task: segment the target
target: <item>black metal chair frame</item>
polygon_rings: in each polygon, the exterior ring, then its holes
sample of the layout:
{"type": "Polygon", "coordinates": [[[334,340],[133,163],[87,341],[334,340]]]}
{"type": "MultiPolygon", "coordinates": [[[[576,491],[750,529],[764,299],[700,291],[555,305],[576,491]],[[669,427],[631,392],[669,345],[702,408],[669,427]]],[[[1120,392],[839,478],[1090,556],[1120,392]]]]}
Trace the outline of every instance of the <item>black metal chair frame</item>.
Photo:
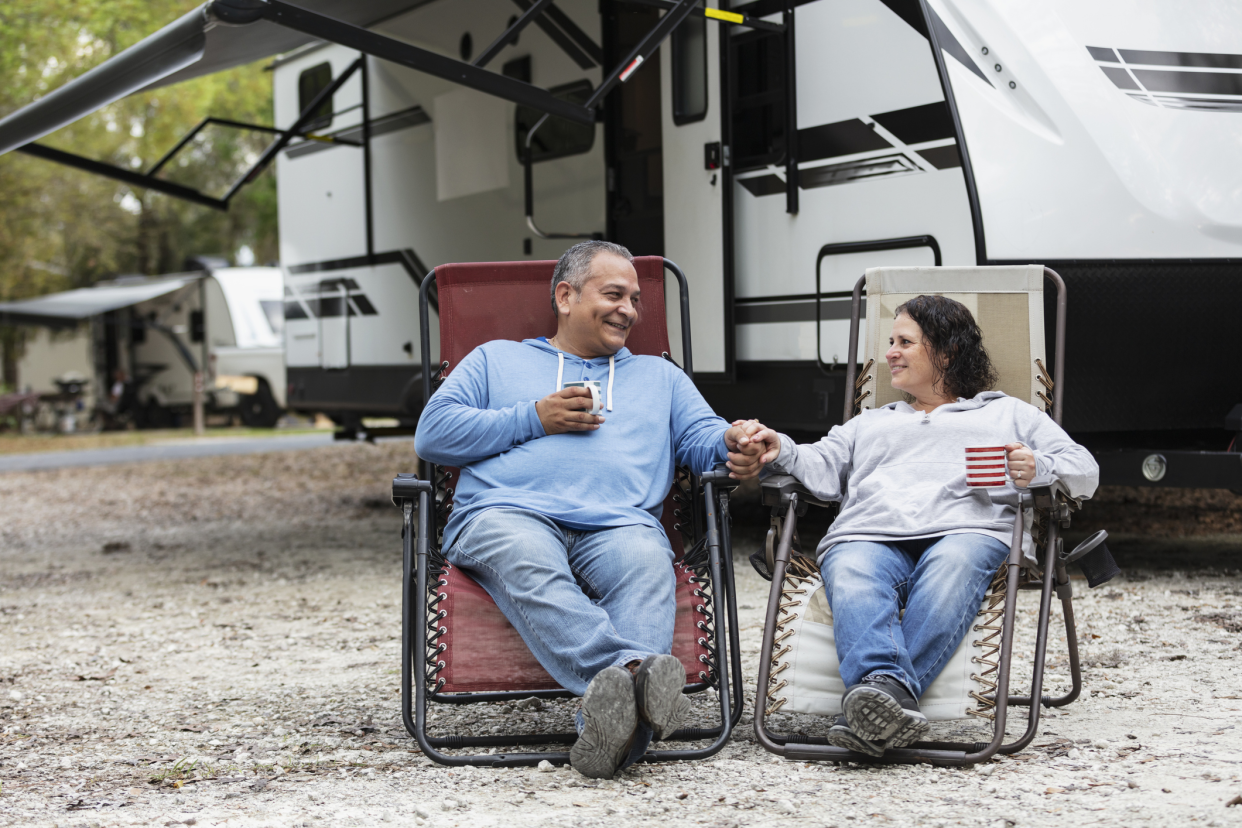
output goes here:
{"type": "MultiPolygon", "coordinates": [[[[797,517],[805,514],[808,505],[827,507],[787,475],[763,482],[763,500],[781,524],[772,569],[772,579],[761,652],[754,721],[757,740],[766,750],[794,761],[818,760],[963,766],[984,761],[997,754],[1013,754],[1027,747],[1037,732],[1041,705],[1053,708],[1068,705],[1080,696],[1082,682],[1072,603],[1072,589],[1066,566],[1086,552],[1089,540],[1067,555],[1058,531],[1069,527],[1071,510],[1077,506],[1055,487],[1033,489],[1021,502],[1034,506],[1036,552],[1041,558],[1042,574],[1025,568],[1022,551],[1022,509],[1018,512],[1009,556],[1004,564],[1006,587],[995,692],[986,698],[993,706],[993,739],[988,743],[920,742],[905,748],[888,750],[879,759],[828,744],[825,738],[771,732],[766,725],[767,692],[770,685],[774,635],[785,573],[789,565],[797,517]],[[1019,589],[1041,590],[1031,695],[1009,695],[1010,667],[1019,589]],[[1056,697],[1042,695],[1052,594],[1062,602],[1072,686],[1066,694],[1056,697]],[[1026,731],[1013,742],[1004,742],[1008,706],[1029,707],[1026,731]]],[[[1066,300],[1066,288],[1059,274],[1044,267],[1045,279],[1051,281],[1057,289],[1054,377],[1044,380],[1051,398],[1045,397],[1045,411],[1060,425],[1062,411],[1066,300]]],[[[846,383],[845,420],[859,413],[860,399],[853,397],[866,379],[856,379],[861,301],[865,275],[854,286],[846,383]]]]}
{"type": "MultiPolygon", "coordinates": [[[[428,702],[459,704],[506,701],[534,697],[542,699],[569,698],[572,694],[564,690],[440,693],[436,675],[444,665],[437,659],[444,646],[435,644],[441,633],[437,623],[443,612],[435,609],[443,596],[430,586],[438,584],[444,561],[438,539],[447,515],[447,471],[424,460],[422,478],[400,473],[393,481],[393,502],[402,510],[403,570],[401,701],[404,726],[427,757],[440,764],[500,767],[531,766],[545,760],[555,763],[569,763],[569,752],[529,751],[464,755],[448,755],[442,749],[571,744],[577,739],[577,733],[503,734],[481,736],[429,735],[426,722],[428,702]]],[[[686,685],[684,692],[692,693],[714,688],[718,693],[720,724],[711,728],[681,728],[665,740],[713,742],[705,748],[648,750],[640,762],[701,759],[716,754],[727,743],[744,710],[734,575],[731,553],[728,492],[737,485],[722,468],[696,478],[681,469],[676,477],[681,491],[674,495],[685,551],[683,557],[705,598],[710,591],[712,611],[697,621],[710,654],[700,683],[686,685]]],[[[446,364],[432,374],[428,308],[435,280],[435,270],[426,275],[419,290],[424,399],[431,399],[433,376],[438,382],[446,364]]],[[[678,265],[664,258],[664,267],[678,279],[684,368],[692,378],[688,283],[678,265]]]]}

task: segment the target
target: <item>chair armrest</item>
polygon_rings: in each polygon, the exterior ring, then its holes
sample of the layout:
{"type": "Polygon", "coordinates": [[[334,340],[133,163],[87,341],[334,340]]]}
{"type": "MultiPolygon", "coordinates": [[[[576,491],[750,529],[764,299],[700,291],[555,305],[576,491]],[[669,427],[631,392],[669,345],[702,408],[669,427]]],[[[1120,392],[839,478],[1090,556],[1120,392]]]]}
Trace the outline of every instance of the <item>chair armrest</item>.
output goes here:
{"type": "MultiPolygon", "coordinates": [[[[797,493],[800,507],[807,506],[813,506],[827,508],[833,505],[831,501],[825,501],[816,497],[799,482],[794,476],[785,474],[775,474],[761,480],[761,502],[766,506],[779,506],[787,502],[791,494],[797,493]]],[[[798,513],[803,514],[804,512],[801,507],[798,513]]]]}
{"type": "Polygon", "coordinates": [[[701,483],[711,483],[718,488],[723,488],[734,489],[740,485],[740,481],[730,477],[730,471],[723,463],[716,466],[713,470],[703,473],[699,478],[701,483]]]}
{"type": "Polygon", "coordinates": [[[418,494],[422,492],[432,492],[433,488],[430,481],[420,480],[415,474],[407,473],[400,473],[393,479],[392,488],[392,502],[399,507],[406,500],[413,501],[417,500],[418,494]]]}

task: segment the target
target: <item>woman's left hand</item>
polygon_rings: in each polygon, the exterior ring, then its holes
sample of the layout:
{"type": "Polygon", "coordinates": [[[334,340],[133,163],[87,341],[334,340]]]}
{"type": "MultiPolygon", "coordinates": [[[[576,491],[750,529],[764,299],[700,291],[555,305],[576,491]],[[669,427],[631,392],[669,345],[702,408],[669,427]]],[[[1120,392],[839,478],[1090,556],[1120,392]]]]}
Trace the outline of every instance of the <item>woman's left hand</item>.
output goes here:
{"type": "Polygon", "coordinates": [[[1036,465],[1033,451],[1020,443],[1012,443],[1005,446],[1008,456],[1008,470],[1015,486],[1026,489],[1036,474],[1036,465]]]}

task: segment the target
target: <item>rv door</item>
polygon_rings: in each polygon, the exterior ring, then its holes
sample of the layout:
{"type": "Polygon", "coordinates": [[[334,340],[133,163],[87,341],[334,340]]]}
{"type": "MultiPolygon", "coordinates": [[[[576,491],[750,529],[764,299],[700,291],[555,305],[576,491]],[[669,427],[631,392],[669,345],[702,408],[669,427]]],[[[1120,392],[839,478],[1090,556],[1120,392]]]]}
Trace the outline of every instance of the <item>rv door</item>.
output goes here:
{"type": "MultiPolygon", "coordinates": [[[[719,24],[693,14],[677,27],[662,47],[661,72],[662,99],[664,232],[665,256],[683,268],[690,284],[693,362],[696,378],[729,372],[731,360],[726,342],[731,336],[727,311],[725,248],[722,241],[725,189],[722,148],[719,24]]],[[[680,320],[675,289],[667,291],[669,334],[675,357],[680,363],[680,320]]],[[[720,6],[718,0],[710,0],[708,6],[720,6]]]]}

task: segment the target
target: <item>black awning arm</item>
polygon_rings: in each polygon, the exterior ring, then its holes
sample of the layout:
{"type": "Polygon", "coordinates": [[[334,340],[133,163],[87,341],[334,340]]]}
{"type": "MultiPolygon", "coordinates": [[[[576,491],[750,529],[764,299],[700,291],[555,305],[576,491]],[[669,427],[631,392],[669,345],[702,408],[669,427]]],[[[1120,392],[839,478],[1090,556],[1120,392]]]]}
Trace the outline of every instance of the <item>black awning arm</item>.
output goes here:
{"type": "Polygon", "coordinates": [[[253,181],[288,144],[297,135],[304,131],[306,124],[317,117],[317,110],[325,103],[330,101],[335,92],[363,66],[366,57],[359,57],[339,76],[321,90],[299,115],[293,124],[278,138],[270,144],[252,167],[236,181],[223,197],[226,204],[244,185],[253,181]]]}
{"type": "Polygon", "coordinates": [[[620,64],[610,72],[583,106],[592,111],[616,85],[623,82],[648,59],[671,33],[693,10],[698,0],[678,0],[674,8],[663,15],[658,22],[620,64]]]}
{"type": "Polygon", "coordinates": [[[295,132],[265,125],[249,123],[210,116],[205,118],[188,133],[145,174],[153,177],[186,146],[201,131],[208,126],[215,125],[237,129],[264,132],[277,135],[284,135],[289,132],[295,137],[322,142],[356,147],[361,146],[361,142],[341,138],[331,135],[324,135],[306,132],[295,132]]]}
{"type": "Polygon", "coordinates": [[[528,5],[522,15],[515,21],[478,56],[471,64],[482,69],[506,46],[510,44],[524,28],[536,19],[544,9],[550,4],[552,0],[539,0],[533,5],[528,5]]]}
{"type": "Polygon", "coordinates": [[[288,130],[210,117],[203,120],[182,139],[145,174],[43,145],[32,143],[16,148],[19,152],[122,182],[131,186],[148,189],[218,210],[227,211],[231,199],[241,187],[259,175],[275,155],[295,137],[359,146],[356,142],[308,134],[304,130],[305,124],[315,116],[316,111],[361,65],[361,58],[317,95],[288,130]],[[252,129],[280,135],[250,169],[237,180],[223,197],[210,196],[194,188],[157,178],[156,174],[206,126],[212,123],[235,128],[252,129]]]}
{"type": "MultiPolygon", "coordinates": [[[[532,19],[556,45],[583,70],[594,68],[597,62],[575,44],[575,39],[560,28],[550,18],[553,12],[560,12],[553,6],[547,6],[545,15],[538,16],[532,19]]],[[[567,18],[561,14],[572,30],[593,46],[595,45],[567,18]]],[[[525,11],[529,11],[532,6],[529,0],[513,0],[516,5],[525,11]]]]}
{"type": "Polygon", "coordinates": [[[17,147],[15,151],[125,183],[131,186],[148,189],[225,212],[228,207],[227,201],[207,195],[195,189],[103,162],[87,158],[40,144],[32,143],[17,147]]]}
{"type": "Polygon", "coordinates": [[[583,124],[595,123],[594,102],[584,106],[560,99],[543,89],[376,33],[360,27],[277,0],[270,0],[255,11],[258,15],[282,26],[331,42],[471,88],[583,124]]]}
{"type": "MultiPolygon", "coordinates": [[[[700,8],[695,13],[701,12],[703,17],[721,22],[729,23],[749,28],[768,31],[784,31],[786,27],[783,23],[775,23],[755,18],[751,15],[733,10],[710,8],[700,8]]],[[[676,7],[674,0],[619,0],[623,2],[670,10],[676,7]]]]}

